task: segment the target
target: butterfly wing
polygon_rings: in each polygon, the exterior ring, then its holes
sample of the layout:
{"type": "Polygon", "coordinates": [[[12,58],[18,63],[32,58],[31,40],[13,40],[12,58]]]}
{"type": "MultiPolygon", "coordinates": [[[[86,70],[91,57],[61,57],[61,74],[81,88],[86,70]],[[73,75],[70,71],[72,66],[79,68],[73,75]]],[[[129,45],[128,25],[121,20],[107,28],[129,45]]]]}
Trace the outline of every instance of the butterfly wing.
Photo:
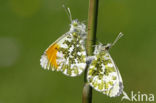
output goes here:
{"type": "Polygon", "coordinates": [[[51,45],[49,47],[44,53],[41,58],[41,66],[45,69],[49,69],[58,71],[62,71],[63,73],[64,74],[70,76],[76,76],[81,74],[85,68],[86,66],[86,51],[84,46],[82,37],[79,34],[79,32],[75,31],[71,32],[68,32],[62,36],[51,45]]]}
{"type": "Polygon", "coordinates": [[[121,96],[119,95],[123,93],[123,87],[124,89],[122,78],[118,68],[114,62],[112,58],[109,53],[107,54],[109,55],[111,62],[112,60],[112,63],[114,66],[115,71],[116,75],[117,79],[116,77],[116,82],[114,83],[112,88],[111,88],[109,92],[109,96],[112,97],[121,96]]]}
{"type": "Polygon", "coordinates": [[[119,96],[122,93],[123,87],[122,79],[118,69],[116,66],[109,53],[107,50],[103,50],[105,51],[98,52],[95,56],[95,58],[91,63],[89,67],[87,77],[88,81],[92,87],[96,90],[101,92],[111,97],[119,96]]]}
{"type": "Polygon", "coordinates": [[[70,34],[68,32],[66,33],[59,38],[54,42],[46,49],[44,53],[41,57],[40,61],[40,65],[45,69],[51,70],[49,69],[53,70],[57,70],[58,71],[56,63],[56,56],[58,52],[58,50],[60,46],[60,45],[65,39],[66,38],[68,37],[66,36],[70,34]]]}

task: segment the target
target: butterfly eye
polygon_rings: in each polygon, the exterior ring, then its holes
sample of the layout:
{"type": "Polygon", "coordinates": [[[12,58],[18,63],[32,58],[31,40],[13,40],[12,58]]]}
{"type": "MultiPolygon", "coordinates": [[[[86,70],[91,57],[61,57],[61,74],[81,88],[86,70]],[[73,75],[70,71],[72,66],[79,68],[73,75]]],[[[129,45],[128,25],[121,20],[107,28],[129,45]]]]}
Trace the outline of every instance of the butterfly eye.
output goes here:
{"type": "Polygon", "coordinates": [[[111,48],[112,44],[108,43],[105,47],[105,50],[109,50],[111,48]]]}

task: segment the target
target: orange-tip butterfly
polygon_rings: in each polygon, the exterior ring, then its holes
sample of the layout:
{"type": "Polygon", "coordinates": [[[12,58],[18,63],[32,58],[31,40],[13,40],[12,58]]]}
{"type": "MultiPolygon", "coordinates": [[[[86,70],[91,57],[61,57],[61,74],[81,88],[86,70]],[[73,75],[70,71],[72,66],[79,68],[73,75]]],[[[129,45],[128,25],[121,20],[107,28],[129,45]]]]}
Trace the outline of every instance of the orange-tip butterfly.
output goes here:
{"type": "Polygon", "coordinates": [[[89,58],[92,59],[92,60],[89,66],[87,74],[87,79],[90,85],[91,86],[96,90],[111,97],[115,97],[121,95],[123,91],[123,84],[121,76],[119,71],[113,60],[108,51],[118,40],[118,39],[122,37],[123,35],[124,34],[120,33],[113,43],[114,44],[108,44],[104,46],[104,45],[100,43],[100,44],[95,46],[94,54],[95,55],[89,58]]]}
{"type": "Polygon", "coordinates": [[[69,7],[68,10],[68,14],[70,18],[71,22],[70,26],[70,30],[66,33],[64,34],[48,47],[45,51],[40,60],[40,62],[41,66],[45,69],[56,71],[60,71],[64,74],[72,77],[80,75],[84,70],[86,66],[86,58],[85,41],[84,43],[86,36],[86,28],[85,24],[82,23],[77,20],[72,20],[72,18],[71,13],[69,7]]]}

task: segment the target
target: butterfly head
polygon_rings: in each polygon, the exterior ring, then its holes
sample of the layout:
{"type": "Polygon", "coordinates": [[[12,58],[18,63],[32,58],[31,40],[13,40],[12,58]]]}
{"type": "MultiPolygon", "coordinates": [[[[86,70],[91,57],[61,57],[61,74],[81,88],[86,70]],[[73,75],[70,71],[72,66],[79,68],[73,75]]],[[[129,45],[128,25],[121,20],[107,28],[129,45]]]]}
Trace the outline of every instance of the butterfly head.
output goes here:
{"type": "Polygon", "coordinates": [[[95,49],[94,54],[97,54],[102,51],[109,50],[111,48],[112,44],[110,43],[109,43],[105,45],[101,43],[98,44],[100,45],[95,45],[95,49]]]}
{"type": "Polygon", "coordinates": [[[113,46],[114,46],[119,39],[124,35],[120,32],[118,36],[116,38],[113,43],[109,43],[105,45],[100,42],[99,41],[99,45],[95,45],[95,53],[94,51],[95,54],[100,52],[103,51],[108,50],[113,46]]]}
{"type": "Polygon", "coordinates": [[[102,46],[102,49],[105,50],[109,50],[111,48],[112,44],[110,43],[107,44],[102,46]]]}
{"type": "Polygon", "coordinates": [[[99,51],[109,50],[112,45],[113,44],[109,43],[105,45],[101,43],[98,45],[97,44],[97,49],[101,50],[99,51]]]}
{"type": "Polygon", "coordinates": [[[85,34],[86,32],[86,27],[84,23],[80,22],[76,19],[77,20],[72,20],[71,25],[70,23],[71,28],[70,26],[70,32],[79,32],[81,34],[85,34]]]}

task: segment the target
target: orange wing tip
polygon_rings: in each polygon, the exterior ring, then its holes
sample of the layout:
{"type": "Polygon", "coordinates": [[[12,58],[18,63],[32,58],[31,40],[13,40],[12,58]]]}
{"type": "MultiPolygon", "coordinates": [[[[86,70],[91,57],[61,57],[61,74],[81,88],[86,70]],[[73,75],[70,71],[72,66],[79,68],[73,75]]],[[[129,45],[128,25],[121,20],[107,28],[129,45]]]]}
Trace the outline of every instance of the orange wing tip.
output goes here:
{"type": "Polygon", "coordinates": [[[49,62],[52,67],[52,69],[56,70],[55,69],[57,70],[58,66],[58,65],[56,61],[57,59],[57,54],[59,49],[59,45],[55,43],[56,44],[54,44],[48,48],[46,52],[45,51],[46,55],[46,58],[49,62]]]}
{"type": "Polygon", "coordinates": [[[42,68],[46,69],[48,64],[48,60],[46,55],[42,55],[40,60],[40,64],[42,67],[42,68]]]}

